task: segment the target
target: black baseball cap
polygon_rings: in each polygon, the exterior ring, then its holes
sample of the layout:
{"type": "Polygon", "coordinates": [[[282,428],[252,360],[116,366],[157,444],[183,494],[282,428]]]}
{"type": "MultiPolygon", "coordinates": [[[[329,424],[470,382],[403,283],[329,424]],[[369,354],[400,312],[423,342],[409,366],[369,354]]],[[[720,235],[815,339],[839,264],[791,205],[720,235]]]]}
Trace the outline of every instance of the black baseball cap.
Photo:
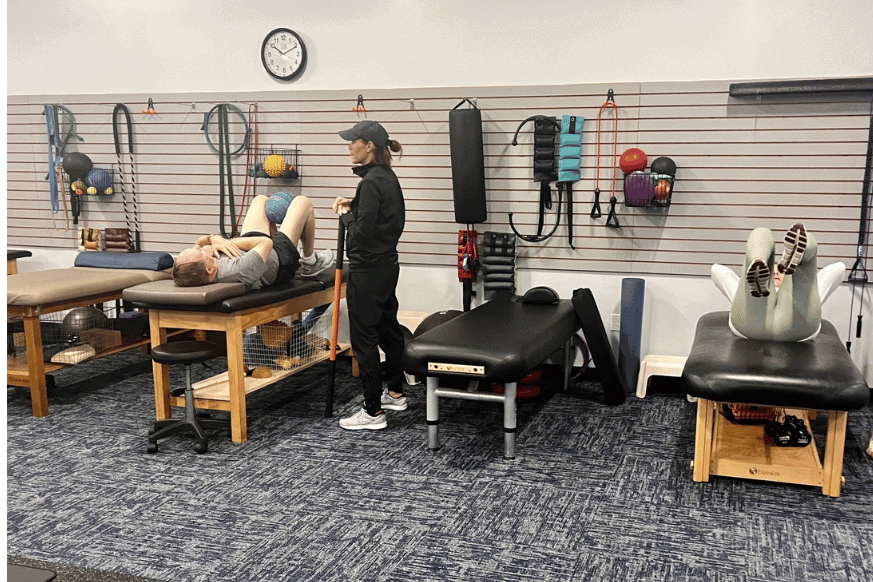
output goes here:
{"type": "Polygon", "coordinates": [[[389,139],[387,131],[377,122],[373,120],[365,120],[358,123],[349,129],[338,132],[339,136],[348,141],[353,141],[360,138],[366,142],[372,142],[378,147],[383,147],[387,146],[389,139]]]}

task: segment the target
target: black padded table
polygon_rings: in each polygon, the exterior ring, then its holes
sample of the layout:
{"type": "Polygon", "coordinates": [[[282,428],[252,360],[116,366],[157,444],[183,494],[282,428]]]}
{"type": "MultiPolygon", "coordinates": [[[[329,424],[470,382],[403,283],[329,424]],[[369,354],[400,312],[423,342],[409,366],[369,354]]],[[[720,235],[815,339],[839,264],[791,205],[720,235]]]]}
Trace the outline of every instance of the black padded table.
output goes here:
{"type": "Polygon", "coordinates": [[[7,249],[7,275],[18,273],[17,263],[17,259],[24,258],[32,256],[32,252],[27,250],[13,250],[7,249]]]}
{"type": "MultiPolygon", "coordinates": [[[[243,349],[243,333],[246,329],[332,303],[335,271],[331,270],[313,279],[295,279],[287,284],[270,286],[246,293],[242,283],[217,283],[200,287],[177,287],[171,279],[125,289],[123,297],[136,305],[148,308],[152,346],[166,343],[168,331],[172,329],[190,329],[199,333],[198,339],[205,339],[207,330],[225,332],[228,371],[194,385],[195,407],[228,411],[231,417],[232,440],[236,443],[247,441],[246,395],[329,358],[329,352],[307,359],[303,365],[286,370],[275,371],[269,379],[246,376],[243,349]]],[[[153,368],[157,421],[171,418],[171,405],[185,406],[184,398],[170,396],[168,365],[153,362],[153,368]]],[[[332,411],[332,395],[328,394],[325,410],[332,411]]],[[[339,346],[337,353],[349,351],[349,346],[339,346]]],[[[345,297],[345,284],[341,289],[341,297],[345,297]]]]}
{"type": "Polygon", "coordinates": [[[867,406],[870,399],[870,391],[863,376],[853,362],[832,324],[823,320],[820,334],[808,342],[781,342],[752,340],[736,337],[728,327],[728,312],[715,312],[700,317],[691,351],[682,374],[682,387],[687,394],[698,398],[697,429],[694,466],[694,481],[708,481],[710,474],[821,486],[825,495],[838,496],[840,491],[847,412],[867,406]],[[778,407],[801,411],[806,417],[820,409],[828,412],[827,445],[821,462],[814,444],[803,448],[777,447],[766,438],[762,426],[739,426],[729,422],[720,412],[720,403],[747,404],[778,407]]]}

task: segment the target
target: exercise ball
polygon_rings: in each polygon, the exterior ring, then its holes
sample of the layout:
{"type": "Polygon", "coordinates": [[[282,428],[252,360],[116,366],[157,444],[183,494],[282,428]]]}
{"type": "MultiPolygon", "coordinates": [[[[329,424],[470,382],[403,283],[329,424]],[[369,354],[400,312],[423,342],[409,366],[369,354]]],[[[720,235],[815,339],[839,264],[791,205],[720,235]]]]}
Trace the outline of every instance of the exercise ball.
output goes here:
{"type": "Polygon", "coordinates": [[[90,195],[96,195],[97,193],[97,189],[94,187],[92,186],[87,188],[86,193],[90,195]]]}
{"type": "Polygon", "coordinates": [[[80,180],[76,180],[70,186],[72,191],[79,195],[82,195],[86,189],[84,182],[80,180]]]}
{"type": "Polygon", "coordinates": [[[647,165],[647,156],[643,151],[637,148],[629,148],[623,152],[620,158],[620,169],[626,174],[636,171],[641,171],[645,169],[647,165]]]}
{"type": "Polygon", "coordinates": [[[667,174],[671,176],[675,176],[677,167],[674,161],[668,157],[658,157],[651,163],[651,172],[657,174],[667,174]]]}
{"type": "Polygon", "coordinates": [[[108,328],[108,317],[101,311],[93,307],[81,307],[73,309],[66,314],[62,322],[61,331],[68,338],[76,337],[86,330],[97,328],[108,328]]]}
{"type": "Polygon", "coordinates": [[[89,157],[79,152],[72,152],[65,155],[62,162],[63,170],[74,179],[81,179],[85,177],[93,167],[93,163],[89,157]]]}
{"type": "Polygon", "coordinates": [[[456,310],[448,310],[434,313],[423,319],[414,332],[413,337],[417,337],[462,314],[463,312],[456,310]]]}
{"type": "Polygon", "coordinates": [[[288,192],[280,191],[272,194],[266,202],[265,212],[269,221],[276,224],[281,224],[285,217],[288,208],[295,197],[288,192]]]}
{"type": "Polygon", "coordinates": [[[85,182],[88,187],[92,187],[98,190],[104,190],[112,185],[112,173],[104,169],[95,167],[90,170],[85,177],[85,182]]]}
{"type": "Polygon", "coordinates": [[[273,154],[266,158],[264,162],[264,170],[269,177],[278,177],[286,170],[286,163],[283,157],[277,154],[273,154]]]}

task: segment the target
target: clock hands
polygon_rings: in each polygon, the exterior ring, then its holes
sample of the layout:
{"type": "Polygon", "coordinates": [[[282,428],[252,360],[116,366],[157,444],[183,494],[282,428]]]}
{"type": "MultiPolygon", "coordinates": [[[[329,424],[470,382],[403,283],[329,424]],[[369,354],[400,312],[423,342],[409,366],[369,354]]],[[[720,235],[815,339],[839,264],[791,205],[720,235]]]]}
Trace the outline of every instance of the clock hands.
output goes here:
{"type": "Polygon", "coordinates": [[[270,46],[276,50],[283,56],[288,52],[289,52],[295,48],[297,48],[298,44],[296,43],[295,43],[290,47],[287,50],[283,51],[274,43],[271,43],[270,46]]]}

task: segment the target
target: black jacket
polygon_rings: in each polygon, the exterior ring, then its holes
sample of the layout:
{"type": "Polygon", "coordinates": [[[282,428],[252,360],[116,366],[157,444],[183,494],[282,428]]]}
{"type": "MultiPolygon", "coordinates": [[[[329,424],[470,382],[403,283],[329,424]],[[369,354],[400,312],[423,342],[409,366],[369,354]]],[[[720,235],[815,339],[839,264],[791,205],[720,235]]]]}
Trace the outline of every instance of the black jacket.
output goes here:
{"type": "Polygon", "coordinates": [[[373,163],[353,168],[354,173],[362,178],[357,187],[356,194],[350,205],[350,212],[340,217],[346,228],[346,253],[351,271],[362,271],[382,269],[398,262],[397,244],[405,226],[405,203],[399,182],[391,167],[380,164],[373,163]]]}

